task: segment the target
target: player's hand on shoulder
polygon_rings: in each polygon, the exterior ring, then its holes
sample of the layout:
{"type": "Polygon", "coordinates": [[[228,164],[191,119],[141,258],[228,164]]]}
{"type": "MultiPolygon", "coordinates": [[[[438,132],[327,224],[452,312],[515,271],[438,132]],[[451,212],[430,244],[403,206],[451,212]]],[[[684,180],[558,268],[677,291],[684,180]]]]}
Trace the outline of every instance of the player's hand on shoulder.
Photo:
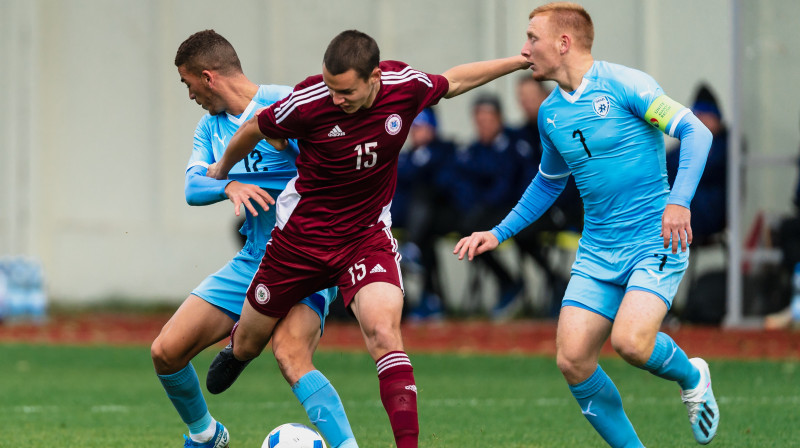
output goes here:
{"type": "Polygon", "coordinates": [[[489,231],[473,232],[470,236],[462,238],[456,245],[452,254],[458,255],[458,259],[462,260],[466,254],[471,262],[474,257],[481,254],[494,249],[499,245],[498,239],[489,231]]]}
{"type": "Polygon", "coordinates": [[[225,193],[234,205],[236,216],[240,216],[240,205],[244,205],[249,210],[252,215],[257,216],[260,208],[260,210],[265,211],[269,210],[269,206],[275,204],[275,200],[263,189],[256,185],[232,181],[225,188],[225,193]],[[254,206],[253,201],[259,206],[254,206]]]}
{"type": "Polygon", "coordinates": [[[668,248],[671,240],[673,254],[677,253],[679,244],[682,252],[686,251],[688,246],[693,240],[691,225],[691,213],[688,208],[675,204],[668,204],[665,209],[662,219],[662,230],[661,235],[664,240],[664,249],[668,248]]]}

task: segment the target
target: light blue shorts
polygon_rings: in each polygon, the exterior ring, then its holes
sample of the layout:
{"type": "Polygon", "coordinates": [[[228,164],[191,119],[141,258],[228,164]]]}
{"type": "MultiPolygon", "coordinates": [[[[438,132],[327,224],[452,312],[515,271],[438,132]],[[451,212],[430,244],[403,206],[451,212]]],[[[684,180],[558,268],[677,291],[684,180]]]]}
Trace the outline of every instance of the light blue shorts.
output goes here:
{"type": "Polygon", "coordinates": [[[570,280],[561,306],[577,306],[598,313],[613,322],[626,291],[639,290],[650,292],[661,298],[669,310],[682,278],[688,266],[689,250],[672,255],[671,248],[663,249],[663,240],[659,238],[655,241],[629,246],[609,248],[594,247],[580,242],[575,262],[572,268],[570,280]]]}
{"type": "MultiPolygon", "coordinates": [[[[217,307],[235,321],[239,320],[248,287],[258,268],[264,253],[262,249],[254,249],[249,241],[242,250],[237,253],[235,257],[219,270],[205,279],[193,290],[192,294],[197,296],[217,307]]],[[[317,313],[321,321],[320,329],[324,331],[324,323],[329,311],[329,306],[337,298],[337,288],[333,287],[315,293],[299,302],[308,306],[317,313]]]]}

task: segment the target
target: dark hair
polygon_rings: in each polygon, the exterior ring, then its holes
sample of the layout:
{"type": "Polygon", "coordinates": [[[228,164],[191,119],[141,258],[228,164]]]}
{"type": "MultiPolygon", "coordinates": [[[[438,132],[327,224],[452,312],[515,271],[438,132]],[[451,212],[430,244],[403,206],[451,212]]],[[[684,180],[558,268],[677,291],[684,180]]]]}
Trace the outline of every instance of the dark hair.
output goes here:
{"type": "Polygon", "coordinates": [[[497,95],[488,93],[483,93],[477,96],[473,102],[473,111],[477,110],[479,107],[486,106],[490,107],[494,110],[496,114],[502,116],[502,108],[500,99],[497,95]]]}
{"type": "Polygon", "coordinates": [[[717,101],[709,86],[702,82],[698,88],[692,108],[694,113],[702,112],[714,114],[721,119],[722,115],[717,101]]]}
{"type": "Polygon", "coordinates": [[[190,73],[198,74],[205,70],[215,70],[224,75],[230,75],[242,72],[241,64],[237,54],[230,42],[213,30],[205,30],[193,34],[180,45],[175,58],[176,67],[184,66],[190,73]]]}
{"type": "Polygon", "coordinates": [[[380,54],[378,46],[374,39],[365,33],[355,30],[347,30],[336,36],[329,44],[323,58],[323,62],[328,72],[333,75],[339,75],[351,69],[355,70],[360,78],[367,80],[380,61],[380,54]]]}

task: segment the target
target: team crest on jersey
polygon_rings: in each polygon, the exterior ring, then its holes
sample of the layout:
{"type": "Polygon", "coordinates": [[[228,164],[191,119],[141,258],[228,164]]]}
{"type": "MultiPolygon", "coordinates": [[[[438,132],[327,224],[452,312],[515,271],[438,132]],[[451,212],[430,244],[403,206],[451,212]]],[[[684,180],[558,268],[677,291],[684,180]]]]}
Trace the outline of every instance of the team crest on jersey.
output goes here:
{"type": "Polygon", "coordinates": [[[609,111],[610,107],[610,99],[606,96],[601,96],[593,99],[593,108],[595,113],[601,117],[606,117],[609,111]]]}
{"type": "Polygon", "coordinates": [[[400,116],[396,114],[392,114],[386,119],[385,126],[386,132],[391,135],[395,135],[399,133],[402,127],[402,120],[400,116]]]}
{"type": "Polygon", "coordinates": [[[267,303],[270,299],[270,293],[267,287],[263,284],[259,284],[256,288],[255,295],[256,301],[262,305],[267,303]]]}

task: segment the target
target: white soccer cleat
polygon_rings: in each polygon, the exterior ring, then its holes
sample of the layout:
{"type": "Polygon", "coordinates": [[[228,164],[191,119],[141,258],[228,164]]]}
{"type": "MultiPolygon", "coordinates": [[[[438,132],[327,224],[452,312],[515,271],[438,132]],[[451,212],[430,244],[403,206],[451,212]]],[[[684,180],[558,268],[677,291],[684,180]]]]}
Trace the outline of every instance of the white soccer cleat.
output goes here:
{"type": "Polygon", "coordinates": [[[702,358],[693,358],[689,360],[700,372],[701,377],[699,384],[696,388],[685,391],[681,391],[681,397],[683,402],[687,407],[691,427],[695,438],[697,442],[704,445],[710,443],[716,434],[719,422],[719,411],[716,400],[713,394],[708,364],[702,358]]]}

